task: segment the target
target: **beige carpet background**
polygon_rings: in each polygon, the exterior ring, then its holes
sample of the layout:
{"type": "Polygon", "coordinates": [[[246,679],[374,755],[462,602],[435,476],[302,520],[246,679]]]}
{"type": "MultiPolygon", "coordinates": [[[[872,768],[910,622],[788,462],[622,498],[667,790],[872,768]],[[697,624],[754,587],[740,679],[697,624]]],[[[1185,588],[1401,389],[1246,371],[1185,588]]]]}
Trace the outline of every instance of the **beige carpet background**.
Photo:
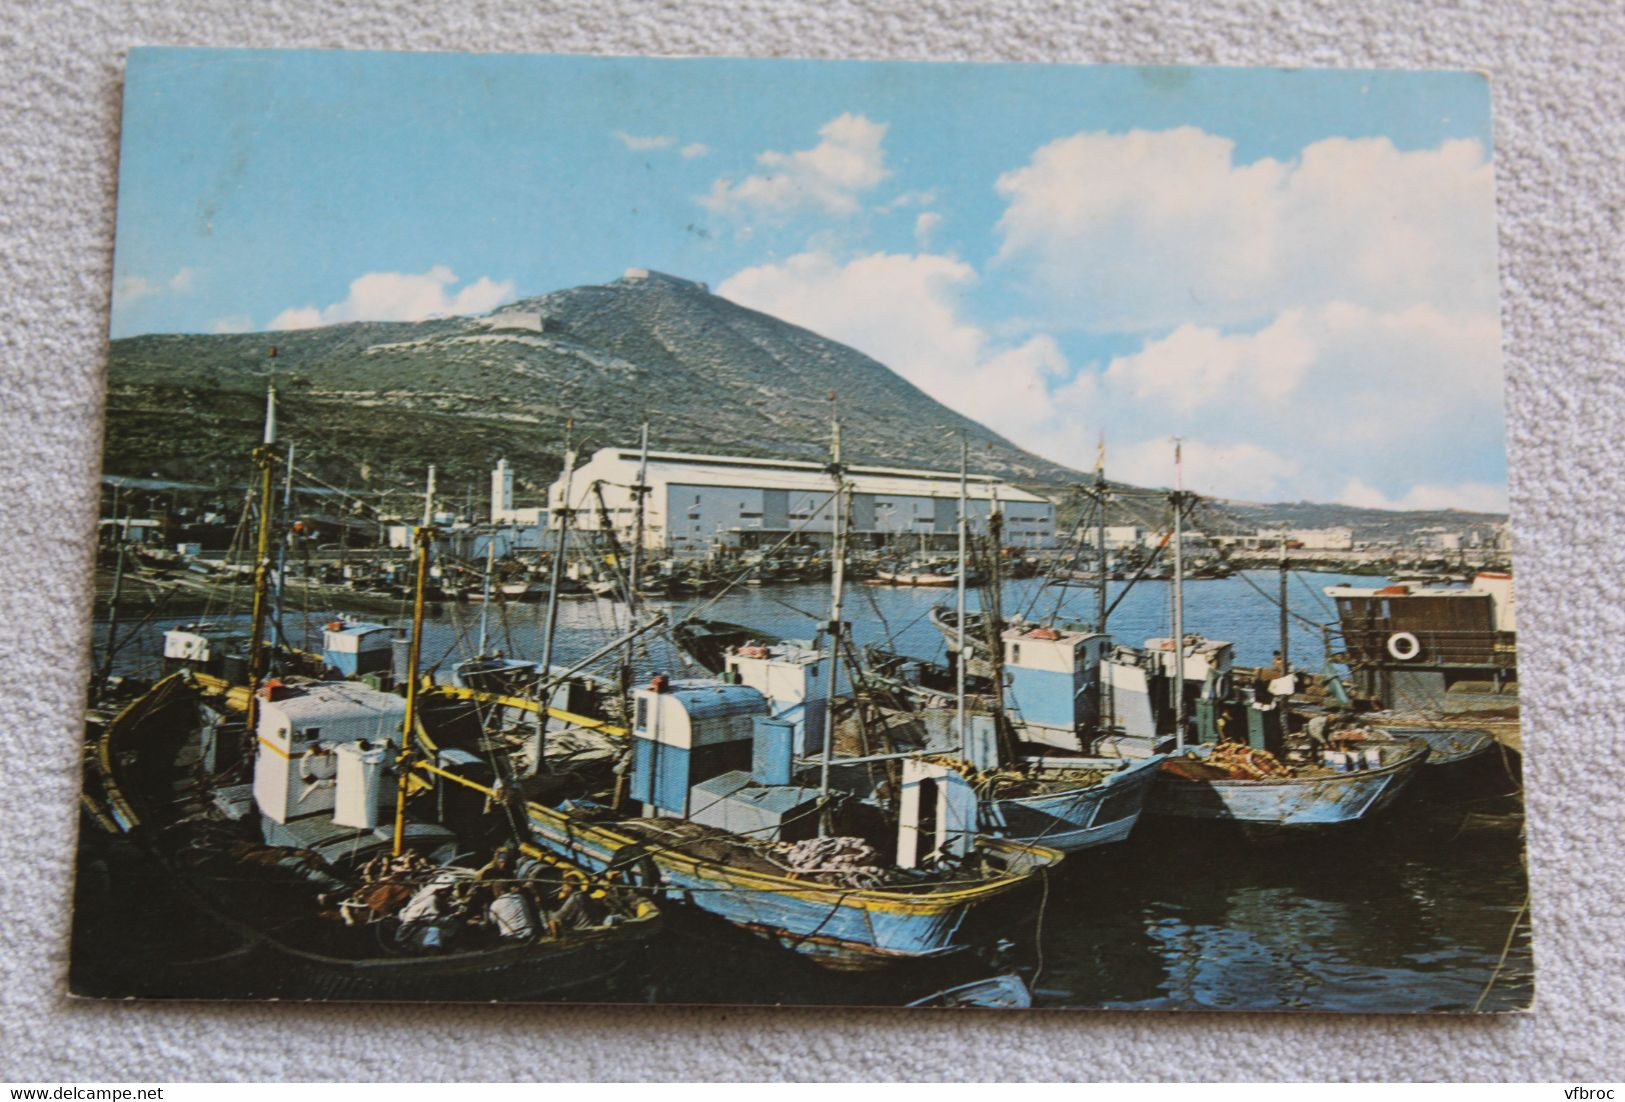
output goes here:
{"type": "Polygon", "coordinates": [[[1546,3],[1488,0],[1452,5],[1245,0],[1104,5],[1016,0],[898,3],[809,0],[661,3],[603,0],[527,5],[460,0],[60,3],[2,0],[0,63],[0,374],[0,867],[5,870],[0,931],[0,1078],[46,1082],[298,1078],[784,1078],[1369,1078],[1590,1080],[1625,1077],[1625,765],[1625,606],[1620,537],[1625,533],[1625,379],[1622,347],[1625,271],[1625,6],[1616,1],[1546,3]],[[110,278],[120,83],[126,47],[173,44],[1048,61],[1484,68],[1493,74],[1513,501],[1520,587],[1538,1009],[1503,1020],[1134,1014],[931,1015],[843,1011],[150,1005],[73,1003],[64,996],[67,922],[103,369],[110,278]]]}

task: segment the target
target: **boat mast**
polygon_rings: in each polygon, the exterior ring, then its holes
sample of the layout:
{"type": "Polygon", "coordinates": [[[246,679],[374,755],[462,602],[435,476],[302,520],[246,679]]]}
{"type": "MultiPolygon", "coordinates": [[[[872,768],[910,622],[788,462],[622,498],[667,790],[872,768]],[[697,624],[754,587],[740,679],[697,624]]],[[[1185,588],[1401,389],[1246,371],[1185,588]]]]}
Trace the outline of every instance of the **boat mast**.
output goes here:
{"type": "MultiPolygon", "coordinates": [[[[835,734],[835,702],[838,680],[837,676],[841,645],[846,547],[844,470],[842,466],[840,425],[832,392],[831,433],[831,460],[829,471],[835,481],[832,562],[831,615],[829,625],[829,665],[820,774],[820,788],[823,805],[827,808],[835,734]]],[[[825,816],[820,815],[820,835],[826,832],[825,816]]]]}
{"type": "Polygon", "coordinates": [[[405,805],[409,787],[411,765],[418,721],[419,669],[420,665],[430,549],[435,533],[431,525],[434,469],[430,466],[423,521],[414,531],[416,570],[413,616],[407,663],[407,678],[401,747],[396,762],[398,779],[392,853],[398,857],[403,850],[405,805]]]}
{"type": "Polygon", "coordinates": [[[270,552],[274,471],[278,455],[276,440],[276,387],[273,382],[267,386],[266,414],[262,443],[252,454],[260,472],[259,520],[257,535],[249,662],[249,695],[245,719],[249,737],[255,737],[258,715],[258,693],[268,665],[264,637],[268,608],[267,598],[272,564],[270,552]]]}
{"type": "Polygon", "coordinates": [[[105,688],[110,677],[114,659],[118,624],[118,610],[125,567],[128,529],[128,521],[125,521],[123,530],[120,529],[119,515],[122,486],[115,483],[113,498],[113,529],[117,543],[117,554],[113,582],[108,607],[108,621],[104,661],[96,686],[97,693],[105,688]]]}
{"type": "MultiPolygon", "coordinates": [[[[645,420],[641,428],[639,469],[632,491],[635,505],[633,530],[627,575],[627,626],[629,630],[637,623],[639,612],[639,594],[641,559],[645,534],[645,498],[649,490],[646,484],[648,457],[648,424],[645,420]]],[[[634,641],[629,638],[626,643],[622,664],[622,699],[624,703],[630,693],[634,652],[634,641]]]]}
{"type": "Polygon", "coordinates": [[[996,742],[1000,761],[1008,763],[1016,760],[1015,746],[1011,740],[1006,701],[1004,626],[1002,599],[1002,558],[1003,518],[996,484],[990,489],[987,525],[988,565],[982,588],[983,597],[981,605],[986,638],[992,662],[992,674],[994,687],[993,704],[996,742]]]}
{"type": "Polygon", "coordinates": [[[496,546],[495,533],[493,532],[488,540],[485,570],[482,581],[482,605],[479,630],[478,656],[482,658],[487,657],[489,611],[491,599],[491,586],[494,567],[496,546]]]}
{"type": "Polygon", "coordinates": [[[550,676],[559,602],[563,563],[566,552],[570,521],[574,514],[570,505],[573,477],[574,455],[571,449],[571,434],[573,427],[573,418],[566,423],[564,457],[563,492],[559,507],[555,512],[558,523],[558,529],[550,572],[550,584],[541,663],[543,677],[550,676]]]}
{"type": "MultiPolygon", "coordinates": [[[[284,625],[284,616],[286,609],[285,587],[288,544],[288,536],[278,541],[275,592],[275,605],[273,614],[275,637],[286,645],[287,641],[284,625]]],[[[284,517],[291,515],[291,491],[294,457],[294,445],[290,440],[287,451],[282,499],[282,509],[284,517]]]]}
{"type": "Polygon", "coordinates": [[[956,718],[960,760],[968,760],[968,726],[966,710],[966,672],[967,650],[965,636],[967,592],[968,510],[968,440],[961,432],[961,454],[958,513],[958,548],[956,610],[956,718]]]}
{"type": "Polygon", "coordinates": [[[1171,680],[1173,697],[1176,749],[1183,750],[1185,743],[1184,653],[1183,612],[1183,527],[1184,495],[1182,483],[1182,441],[1175,437],[1175,490],[1171,497],[1174,513],[1173,525],[1174,543],[1172,589],[1173,647],[1173,671],[1171,680]]]}
{"type": "Polygon", "coordinates": [[[1279,643],[1281,666],[1280,673],[1284,675],[1290,669],[1289,654],[1289,608],[1287,542],[1288,529],[1283,521],[1280,542],[1279,569],[1279,643]]]}

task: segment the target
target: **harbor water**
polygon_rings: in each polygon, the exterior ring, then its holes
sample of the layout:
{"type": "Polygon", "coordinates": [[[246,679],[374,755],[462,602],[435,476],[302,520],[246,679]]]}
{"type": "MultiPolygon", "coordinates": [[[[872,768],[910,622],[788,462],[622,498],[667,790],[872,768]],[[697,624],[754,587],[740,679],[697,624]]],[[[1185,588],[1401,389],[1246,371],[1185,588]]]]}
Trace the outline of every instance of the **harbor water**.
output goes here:
{"type": "MultiPolygon", "coordinates": [[[[1246,838],[1236,831],[1144,821],[1127,843],[1071,857],[1011,918],[1004,943],[989,954],[870,976],[830,974],[722,924],[678,909],[635,975],[601,992],[573,997],[672,1003],[899,1004],[994,971],[1017,971],[1031,984],[1037,1007],[1453,1012],[1518,1009],[1533,1001],[1532,961],[1516,764],[1496,753],[1465,778],[1422,777],[1387,817],[1328,834],[1246,838]]],[[[1278,611],[1258,590],[1277,592],[1273,572],[1186,583],[1186,629],[1234,643],[1239,666],[1267,666],[1279,644],[1278,611]]],[[[845,610],[856,641],[941,661],[942,638],[926,617],[932,605],[953,602],[953,589],[886,588],[858,583],[849,592],[845,610]]],[[[828,608],[826,584],[734,588],[721,597],[654,601],[675,619],[702,606],[701,617],[748,625],[785,638],[811,638],[828,608]]],[[[1327,655],[1319,624],[1335,619],[1319,589],[1347,579],[1313,574],[1292,577],[1289,593],[1296,612],[1288,650],[1295,667],[1319,672],[1327,655]]],[[[554,662],[567,663],[614,639],[620,624],[618,606],[591,597],[561,600],[554,662]]],[[[476,653],[482,607],[447,603],[438,607],[426,624],[424,660],[446,678],[453,664],[476,653]]],[[[1112,614],[1111,633],[1128,645],[1170,634],[1169,585],[1142,581],[1112,614]]],[[[1022,580],[1006,587],[1005,613],[1086,622],[1093,620],[1094,592],[1080,586],[1058,591],[1022,580]]],[[[492,605],[487,618],[488,648],[531,659],[539,655],[546,604],[492,605]]],[[[163,629],[196,617],[121,626],[117,671],[153,674],[163,629]]],[[[637,651],[638,675],[682,674],[686,667],[669,640],[651,635],[637,651]]],[[[282,621],[290,643],[315,643],[334,609],[297,609],[282,621]]]]}

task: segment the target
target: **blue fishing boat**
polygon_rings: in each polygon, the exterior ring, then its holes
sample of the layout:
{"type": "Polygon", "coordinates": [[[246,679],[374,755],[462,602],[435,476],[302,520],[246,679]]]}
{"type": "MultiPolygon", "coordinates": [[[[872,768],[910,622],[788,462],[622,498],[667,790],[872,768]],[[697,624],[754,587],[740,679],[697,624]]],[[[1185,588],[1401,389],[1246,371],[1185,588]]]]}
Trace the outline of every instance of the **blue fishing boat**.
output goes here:
{"type": "Polygon", "coordinates": [[[1460,765],[1479,759],[1490,752],[1497,743],[1489,731],[1476,728],[1464,728],[1390,725],[1385,723],[1377,726],[1375,730],[1401,740],[1419,741],[1427,745],[1429,754],[1425,764],[1430,771],[1460,765]]]}
{"type": "Polygon", "coordinates": [[[894,819],[840,791],[795,783],[795,737],[806,732],[771,715],[765,697],[749,686],[706,680],[677,681],[659,678],[634,693],[630,759],[622,796],[528,804],[529,827],[537,844],[594,870],[614,872],[624,880],[725,919],[831,968],[862,969],[956,953],[990,941],[1000,933],[994,909],[1063,858],[1059,851],[1045,846],[977,836],[975,795],[968,781],[947,768],[920,759],[902,762],[901,810],[894,819]],[[617,810],[615,804],[633,803],[643,814],[617,810]]]}
{"type": "Polygon", "coordinates": [[[750,637],[730,648],[727,680],[670,680],[662,674],[632,694],[630,752],[611,796],[527,804],[531,834],[539,845],[593,869],[612,873],[737,925],[833,969],[865,969],[952,954],[989,942],[1005,932],[995,917],[1006,903],[1064,857],[1057,849],[979,835],[976,794],[964,775],[909,753],[881,755],[899,774],[895,815],[832,782],[832,770],[853,768],[855,758],[836,759],[833,701],[846,685],[841,671],[845,564],[844,496],[848,490],[841,464],[838,424],[832,424],[835,534],[827,653],[793,645],[773,649],[750,637]],[[735,668],[746,660],[773,677],[776,707],[735,668]]]}
{"type": "Polygon", "coordinates": [[[585,804],[553,809],[535,803],[529,805],[531,827],[538,844],[592,869],[612,872],[665,898],[701,909],[834,970],[869,970],[904,961],[943,957],[993,941],[1001,933],[994,904],[1009,901],[1063,856],[1055,850],[986,837],[976,838],[974,852],[959,866],[910,874],[897,871],[882,885],[863,887],[837,870],[821,878],[817,872],[797,872],[773,862],[773,848],[730,832],[673,818],[604,818],[608,809],[585,804]]]}
{"type": "Polygon", "coordinates": [[[1351,823],[1378,813],[1392,804],[1417,773],[1430,752],[1424,742],[1392,741],[1369,744],[1359,751],[1327,751],[1345,756],[1334,765],[1285,765],[1266,758],[1271,775],[1246,775],[1264,763],[1244,763],[1243,755],[1255,753],[1236,743],[1198,745],[1162,763],[1159,779],[1148,798],[1147,812],[1154,815],[1235,822],[1282,828],[1315,828],[1351,823]],[[1357,766],[1351,763],[1355,753],[1361,758],[1357,766]]]}
{"type": "Polygon", "coordinates": [[[1016,774],[1013,784],[1038,790],[1025,795],[1002,795],[997,787],[980,803],[979,822],[984,832],[1014,841],[1039,844],[1068,853],[1127,840],[1158,777],[1161,755],[1139,760],[1086,758],[1030,760],[1027,774],[1016,774]]]}

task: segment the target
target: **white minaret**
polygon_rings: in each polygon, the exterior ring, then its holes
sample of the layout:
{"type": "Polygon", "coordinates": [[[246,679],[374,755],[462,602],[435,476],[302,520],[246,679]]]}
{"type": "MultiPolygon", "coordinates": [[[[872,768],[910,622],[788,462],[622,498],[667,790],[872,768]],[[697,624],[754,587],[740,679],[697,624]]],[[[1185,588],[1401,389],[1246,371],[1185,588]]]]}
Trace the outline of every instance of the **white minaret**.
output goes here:
{"type": "Polygon", "coordinates": [[[512,510],[514,476],[505,459],[499,459],[497,467],[492,473],[491,488],[491,522],[495,524],[504,522],[510,518],[512,510]]]}

